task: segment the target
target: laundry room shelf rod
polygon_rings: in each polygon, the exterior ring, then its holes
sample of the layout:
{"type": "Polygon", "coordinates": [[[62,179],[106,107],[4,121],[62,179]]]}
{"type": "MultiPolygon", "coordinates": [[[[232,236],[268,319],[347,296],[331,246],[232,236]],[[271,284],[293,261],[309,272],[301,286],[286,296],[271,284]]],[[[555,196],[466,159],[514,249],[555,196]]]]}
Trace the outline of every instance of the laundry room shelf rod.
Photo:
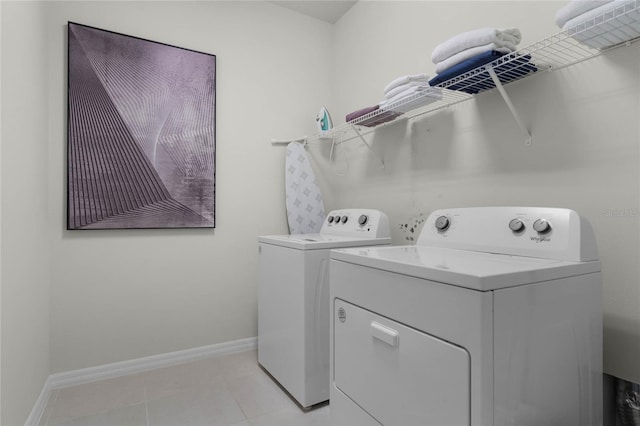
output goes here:
{"type": "Polygon", "coordinates": [[[306,136],[302,136],[304,137],[294,139],[280,140],[276,139],[272,139],[271,142],[272,145],[287,145],[294,142],[301,143],[305,145],[306,145],[308,141],[308,137],[306,136]]]}
{"type": "Polygon", "coordinates": [[[634,34],[640,35],[640,0],[613,2],[611,9],[574,27],[559,32],[477,68],[439,84],[431,89],[400,100],[388,106],[338,126],[320,135],[311,136],[309,140],[336,138],[339,143],[362,138],[380,128],[425,115],[469,100],[486,91],[495,92],[496,88],[504,99],[525,137],[525,142],[528,146],[531,142],[531,135],[503,87],[517,81],[551,71],[562,69],[593,58],[611,50],[630,45],[639,40],[634,34]],[[597,40],[603,37],[615,40],[622,33],[630,36],[611,46],[602,48],[590,47],[598,44],[597,40]],[[382,114],[400,114],[396,119],[371,127],[362,125],[384,115],[382,114]],[[420,105],[412,110],[411,105],[420,105]]]}

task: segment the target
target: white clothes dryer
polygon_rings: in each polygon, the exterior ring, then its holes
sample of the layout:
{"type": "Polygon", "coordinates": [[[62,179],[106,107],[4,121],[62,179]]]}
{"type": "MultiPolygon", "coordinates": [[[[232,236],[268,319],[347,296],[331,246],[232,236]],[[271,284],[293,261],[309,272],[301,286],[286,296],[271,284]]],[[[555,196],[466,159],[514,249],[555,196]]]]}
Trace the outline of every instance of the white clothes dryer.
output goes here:
{"type": "Polygon", "coordinates": [[[330,271],[331,323],[331,417],[335,425],[470,425],[557,426],[602,424],[602,347],[601,272],[594,235],[588,222],[571,209],[489,207],[440,210],[429,215],[416,245],[332,250],[330,271]]]}
{"type": "Polygon", "coordinates": [[[330,314],[329,293],[329,251],[333,248],[367,246],[390,244],[388,219],[383,212],[367,209],[333,210],[327,217],[319,233],[263,236],[258,238],[259,244],[258,344],[258,363],[277,380],[302,407],[309,407],[329,399],[329,318],[330,314]]]}

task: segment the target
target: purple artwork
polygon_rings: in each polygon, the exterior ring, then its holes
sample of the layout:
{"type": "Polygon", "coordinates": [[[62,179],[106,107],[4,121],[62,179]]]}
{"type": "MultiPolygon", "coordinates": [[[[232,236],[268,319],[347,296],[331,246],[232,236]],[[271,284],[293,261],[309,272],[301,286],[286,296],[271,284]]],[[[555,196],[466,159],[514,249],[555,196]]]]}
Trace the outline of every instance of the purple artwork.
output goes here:
{"type": "Polygon", "coordinates": [[[70,22],[68,26],[68,229],[161,228],[211,228],[215,226],[215,118],[216,56],[94,28],[70,22]]]}

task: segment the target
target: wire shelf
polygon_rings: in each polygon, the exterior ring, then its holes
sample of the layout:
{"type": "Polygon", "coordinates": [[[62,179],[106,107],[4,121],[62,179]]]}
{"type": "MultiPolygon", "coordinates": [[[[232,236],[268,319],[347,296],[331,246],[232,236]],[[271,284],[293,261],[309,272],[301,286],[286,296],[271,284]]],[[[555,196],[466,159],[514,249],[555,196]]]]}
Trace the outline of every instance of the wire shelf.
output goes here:
{"type": "MultiPolygon", "coordinates": [[[[501,87],[544,71],[552,71],[564,68],[595,57],[606,51],[638,41],[640,37],[640,0],[628,0],[608,3],[609,7],[558,33],[487,63],[426,90],[421,91],[330,130],[315,139],[338,138],[343,142],[363,136],[379,128],[403,119],[413,118],[472,99],[476,94],[497,88],[506,96],[501,87]],[[348,137],[343,136],[357,128],[357,133],[348,137]],[[489,69],[495,73],[494,77],[489,69]]],[[[519,122],[517,114],[510,104],[510,108],[519,122]]]]}

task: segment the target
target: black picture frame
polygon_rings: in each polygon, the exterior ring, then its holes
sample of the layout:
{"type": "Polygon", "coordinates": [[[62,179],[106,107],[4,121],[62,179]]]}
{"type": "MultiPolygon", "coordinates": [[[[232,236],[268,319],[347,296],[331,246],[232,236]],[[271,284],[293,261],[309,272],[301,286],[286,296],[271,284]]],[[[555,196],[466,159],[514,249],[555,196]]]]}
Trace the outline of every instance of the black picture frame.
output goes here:
{"type": "Polygon", "coordinates": [[[67,30],[68,63],[67,178],[67,230],[108,229],[215,228],[216,142],[216,55],[210,54],[76,23],[68,21],[67,30]]]}

